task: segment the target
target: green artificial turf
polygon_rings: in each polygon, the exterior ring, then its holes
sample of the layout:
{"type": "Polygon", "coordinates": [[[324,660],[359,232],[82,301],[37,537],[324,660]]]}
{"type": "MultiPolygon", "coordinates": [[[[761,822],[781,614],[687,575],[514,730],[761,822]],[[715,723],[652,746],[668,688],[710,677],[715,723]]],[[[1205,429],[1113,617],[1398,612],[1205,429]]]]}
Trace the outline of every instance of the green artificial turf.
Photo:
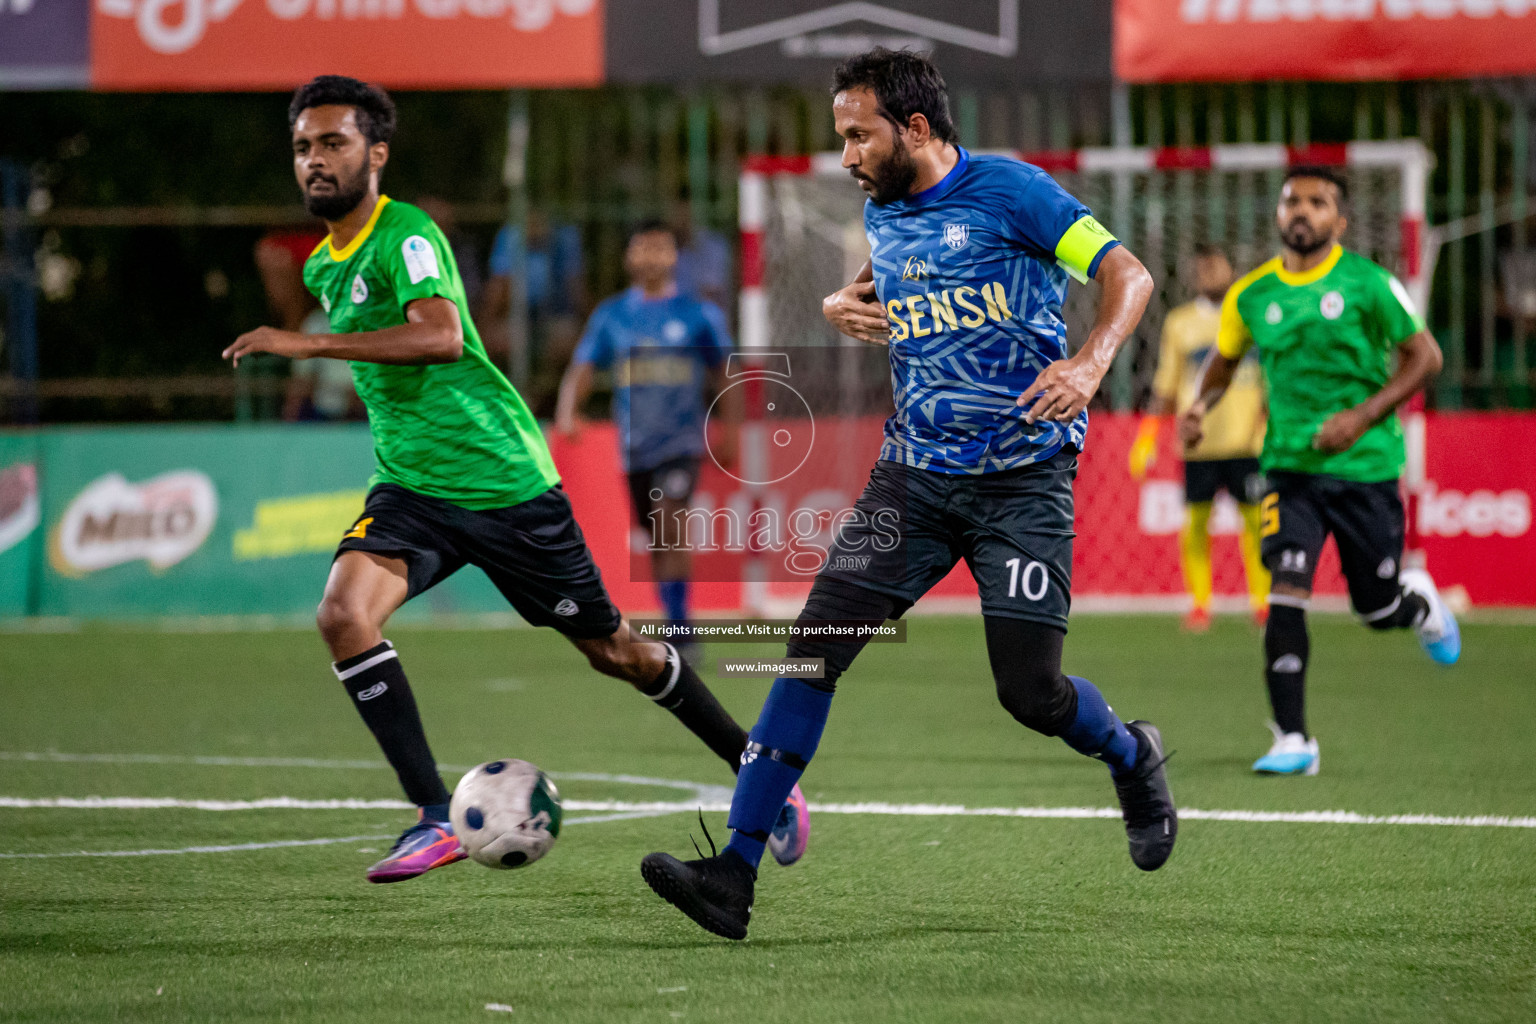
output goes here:
{"type": "MultiPolygon", "coordinates": [[[[113,858],[0,859],[0,1021],[852,1021],[1243,1021],[1536,1021],[1536,829],[1186,820],[1172,861],[1155,875],[1134,869],[1117,820],[833,814],[816,815],[809,855],[793,869],[764,864],[748,942],[710,937],[650,893],[638,876],[638,859],[656,848],[690,856],[699,823],[686,813],[594,823],[577,810],[550,856],[519,872],[492,872],[464,863],[397,886],[368,886],[361,875],[389,838],[308,847],[113,858]]],[[[1234,619],[1201,638],[1178,634],[1171,618],[1078,618],[1068,643],[1068,670],[1094,679],[1123,716],[1153,719],[1174,752],[1169,777],[1181,806],[1205,809],[1519,816],[1536,814],[1529,734],[1536,712],[1536,627],[1469,624],[1463,663],[1451,671],[1432,667],[1407,634],[1375,635],[1340,617],[1314,622],[1310,718],[1324,755],[1319,778],[1255,778],[1246,766],[1267,748],[1259,634],[1234,619]]],[[[309,632],[187,634],[88,628],[74,633],[0,636],[0,797],[396,798],[397,788],[309,632]],[[45,753],[156,755],[162,763],[15,759],[45,753]],[[270,766],[271,757],[370,762],[370,766],[270,766]],[[251,764],[190,764],[176,757],[250,758],[251,764]]],[[[842,683],[828,731],[804,786],[815,803],[872,801],[996,807],[1110,807],[1114,795],[1104,768],[1018,726],[996,704],[977,621],[915,618],[906,644],[870,647],[842,683]]],[[[617,773],[724,786],[730,773],[667,715],[622,685],[593,675],[562,639],[544,631],[391,630],[444,765],[520,756],[557,773],[617,773]]],[[[405,811],[0,808],[0,854],[141,850],[394,834],[405,811]]],[[[566,779],[566,800],[690,800],[686,788],[566,779]]],[[[754,718],[768,681],[712,678],[708,681],[745,724],[754,718]]],[[[713,647],[710,655],[778,655],[772,648],[713,647]]],[[[704,815],[722,841],[724,813],[704,815]]]]}

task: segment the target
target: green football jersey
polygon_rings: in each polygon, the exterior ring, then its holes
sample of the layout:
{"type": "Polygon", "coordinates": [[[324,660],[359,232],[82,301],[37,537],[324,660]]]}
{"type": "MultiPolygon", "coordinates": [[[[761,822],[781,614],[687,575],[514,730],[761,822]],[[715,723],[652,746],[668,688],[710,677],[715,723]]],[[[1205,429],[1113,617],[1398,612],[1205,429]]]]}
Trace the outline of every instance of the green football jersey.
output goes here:
{"type": "Polygon", "coordinates": [[[474,510],[507,507],[535,497],[560,481],[537,421],[515,389],[489,359],[470,316],[465,291],[450,247],[437,225],[419,208],[381,197],[368,223],[351,243],[337,251],[328,237],[309,257],[304,268],[305,285],[318,298],[334,333],[369,332],[405,324],[408,303],[427,297],[446,297],[458,307],[463,330],[463,353],[455,363],[413,366],[351,362],[357,391],[368,411],[378,467],[369,486],[385,481],[474,510]]]}
{"type": "Polygon", "coordinates": [[[1332,414],[1355,407],[1379,392],[1392,375],[1395,348],[1425,326],[1403,286],[1385,268],[1337,246],[1319,266],[1300,274],[1288,273],[1278,256],[1236,281],[1223,301],[1217,344],[1222,354],[1235,360],[1256,344],[1268,389],[1269,418],[1261,460],[1264,469],[1326,475],[1359,482],[1379,482],[1399,478],[1405,461],[1404,435],[1396,413],[1368,429],[1351,449],[1332,455],[1315,450],[1311,444],[1318,430],[1332,414]]]}

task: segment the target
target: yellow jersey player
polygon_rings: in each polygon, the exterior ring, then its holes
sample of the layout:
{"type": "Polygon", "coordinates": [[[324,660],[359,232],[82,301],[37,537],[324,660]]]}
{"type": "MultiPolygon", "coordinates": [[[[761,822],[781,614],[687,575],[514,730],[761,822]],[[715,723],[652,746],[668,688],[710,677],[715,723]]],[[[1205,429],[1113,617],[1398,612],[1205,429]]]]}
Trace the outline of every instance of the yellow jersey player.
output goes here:
{"type": "MultiPolygon", "coordinates": [[[[1262,625],[1266,619],[1270,577],[1260,558],[1260,511],[1265,485],[1258,458],[1263,444],[1266,411],[1262,378],[1256,354],[1250,352],[1240,365],[1221,405],[1205,417],[1203,440],[1183,448],[1187,514],[1180,545],[1182,571],[1193,606],[1183,622],[1188,631],[1203,632],[1210,628],[1213,580],[1209,526],[1216,493],[1223,489],[1237,502],[1241,513],[1240,547],[1253,617],[1262,625]]],[[[1164,322],[1151,402],[1130,453],[1130,475],[1140,483],[1154,462],[1160,425],[1166,415],[1182,415],[1197,399],[1195,386],[1201,365],[1217,341],[1221,303],[1233,279],[1233,268],[1221,247],[1203,243],[1195,248],[1196,298],[1170,311],[1164,322]]]]}

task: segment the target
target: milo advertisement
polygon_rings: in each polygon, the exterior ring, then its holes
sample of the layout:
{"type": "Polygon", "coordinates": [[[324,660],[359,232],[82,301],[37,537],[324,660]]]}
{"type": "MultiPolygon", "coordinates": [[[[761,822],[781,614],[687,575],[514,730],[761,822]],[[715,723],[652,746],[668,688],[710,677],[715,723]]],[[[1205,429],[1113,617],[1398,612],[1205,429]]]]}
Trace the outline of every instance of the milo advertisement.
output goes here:
{"type": "MultiPolygon", "coordinates": [[[[32,435],[0,435],[0,616],[31,615],[112,618],[224,615],[310,615],[319,601],[336,545],[363,507],[374,455],[366,426],[275,425],[270,427],[163,427],[53,430],[32,435]]],[[[507,606],[478,570],[467,570],[410,605],[407,614],[503,611],[507,606]]]]}
{"type": "Polygon", "coordinates": [[[35,588],[35,551],[41,514],[41,501],[38,478],[36,438],[29,436],[7,436],[0,433],[0,616],[20,615],[27,611],[30,595],[35,588]]]}

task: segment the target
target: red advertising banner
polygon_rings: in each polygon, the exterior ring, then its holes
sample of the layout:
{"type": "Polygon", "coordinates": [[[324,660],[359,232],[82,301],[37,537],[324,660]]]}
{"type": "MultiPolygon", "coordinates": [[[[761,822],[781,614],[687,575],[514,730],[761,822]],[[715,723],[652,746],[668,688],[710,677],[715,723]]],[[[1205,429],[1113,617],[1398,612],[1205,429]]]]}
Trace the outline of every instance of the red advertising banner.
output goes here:
{"type": "Polygon", "coordinates": [[[599,84],[603,76],[603,12],[600,0],[95,0],[91,20],[91,86],[104,90],[287,90],[320,73],[346,74],[394,88],[483,88],[583,86],[599,84]]]}
{"type": "MultiPolygon", "coordinates": [[[[1536,536],[1531,508],[1536,491],[1536,460],[1525,456],[1536,443],[1536,414],[1441,414],[1428,417],[1427,482],[1419,507],[1420,531],[1430,570],[1443,590],[1462,587],[1474,606],[1536,606],[1536,536]]],[[[1139,418],[1129,415],[1095,414],[1075,490],[1077,515],[1073,589],[1077,607],[1173,607],[1183,594],[1177,538],[1184,514],[1181,468],[1170,429],[1163,431],[1163,447],[1153,473],[1139,485],[1130,479],[1125,468],[1139,418]]],[[[615,600],[628,613],[656,607],[654,589],[631,554],[634,528],[626,486],[618,467],[615,431],[607,425],[589,428],[577,445],[552,437],[552,448],[577,514],[615,600]]],[[[869,451],[858,472],[841,472],[837,481],[818,474],[777,484],[768,502],[782,509],[849,507],[857,496],[879,451],[880,419],[841,424],[849,433],[840,446],[869,451]]],[[[1216,593],[1237,597],[1245,593],[1237,545],[1237,509],[1222,499],[1212,521],[1216,593]]],[[[727,509],[742,502],[741,485],[705,460],[694,503],[705,510],[727,509]]],[[[785,553],[763,550],[752,553],[696,555],[696,576],[715,580],[740,581],[748,558],[782,559],[785,553]]],[[[928,607],[971,608],[977,592],[963,564],[929,593],[928,607]]],[[[736,610],[745,602],[738,581],[696,584],[695,605],[703,611],[736,610]]],[[[776,614],[793,616],[810,585],[810,573],[798,582],[778,574],[767,588],[776,614]]],[[[1330,541],[1318,566],[1317,594],[1341,599],[1345,592],[1336,551],[1330,541]]],[[[806,536],[808,548],[824,543],[830,536],[806,536]]]]}
{"type": "Polygon", "coordinates": [[[1330,80],[1415,79],[1523,74],[1536,71],[1536,4],[1530,0],[1114,0],[1114,63],[1117,76],[1129,82],[1240,81],[1279,79],[1330,80]]]}
{"type": "Polygon", "coordinates": [[[1536,461],[1531,452],[1536,443],[1536,415],[1525,413],[1487,414],[1433,414],[1428,421],[1426,449],[1426,484],[1419,501],[1419,528],[1431,571],[1440,587],[1463,585],[1474,605],[1536,606],[1536,532],[1533,528],[1532,509],[1536,491],[1536,461]]]}

